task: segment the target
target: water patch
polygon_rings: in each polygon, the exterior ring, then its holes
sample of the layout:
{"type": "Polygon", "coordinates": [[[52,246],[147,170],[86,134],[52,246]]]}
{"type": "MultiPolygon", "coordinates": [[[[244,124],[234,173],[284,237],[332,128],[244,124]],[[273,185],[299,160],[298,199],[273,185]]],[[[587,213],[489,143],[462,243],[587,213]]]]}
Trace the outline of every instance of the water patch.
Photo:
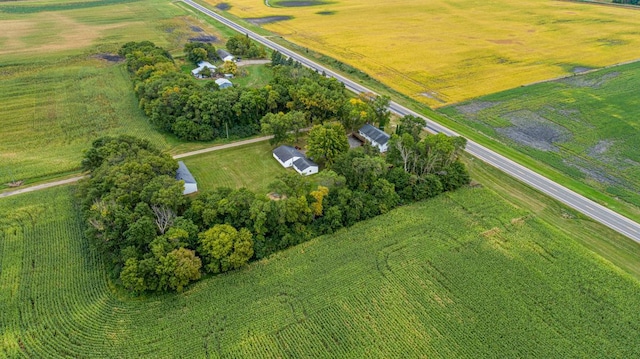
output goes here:
{"type": "Polygon", "coordinates": [[[280,21],[284,21],[289,20],[293,18],[293,16],[267,16],[269,17],[255,18],[247,18],[243,19],[255,25],[260,25],[272,23],[280,21]]]}
{"type": "Polygon", "coordinates": [[[216,5],[215,6],[218,10],[225,11],[231,9],[231,5],[225,2],[223,2],[216,5]]]}

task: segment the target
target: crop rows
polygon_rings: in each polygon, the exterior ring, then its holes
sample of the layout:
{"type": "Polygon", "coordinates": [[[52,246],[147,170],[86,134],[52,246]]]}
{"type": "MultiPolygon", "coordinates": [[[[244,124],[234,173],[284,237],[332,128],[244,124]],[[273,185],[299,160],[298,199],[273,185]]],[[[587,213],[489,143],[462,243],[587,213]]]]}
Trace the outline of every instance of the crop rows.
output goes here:
{"type": "Polygon", "coordinates": [[[49,204],[32,225],[27,221],[3,222],[0,252],[0,304],[5,308],[0,315],[2,336],[0,356],[49,358],[70,357],[324,357],[388,357],[392,356],[469,357],[496,355],[511,357],[538,355],[546,357],[593,356],[637,357],[640,315],[634,309],[640,305],[640,286],[638,282],[532,217],[502,203],[487,190],[462,190],[424,203],[400,209],[332,236],[318,238],[235,272],[200,281],[182,294],[135,298],[118,296],[109,287],[105,273],[83,235],[69,189],[57,188],[34,194],[0,200],[1,216],[41,203],[49,204]]]}

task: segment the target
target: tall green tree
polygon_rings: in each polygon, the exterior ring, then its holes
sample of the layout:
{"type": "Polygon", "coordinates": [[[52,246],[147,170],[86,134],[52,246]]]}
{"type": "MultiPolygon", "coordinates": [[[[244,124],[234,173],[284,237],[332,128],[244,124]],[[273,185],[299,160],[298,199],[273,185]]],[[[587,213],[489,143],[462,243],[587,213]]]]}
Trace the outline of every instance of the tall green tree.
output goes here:
{"type": "Polygon", "coordinates": [[[330,123],[323,125],[316,125],[310,130],[307,139],[307,155],[317,161],[324,164],[331,165],[339,155],[348,151],[349,149],[349,143],[343,126],[339,123],[330,123]]]}
{"type": "Polygon", "coordinates": [[[212,273],[219,273],[238,268],[246,264],[253,255],[253,239],[251,233],[245,228],[238,230],[227,224],[213,225],[213,227],[199,235],[200,242],[199,251],[202,255],[206,264],[205,268],[212,273]]]}
{"type": "Polygon", "coordinates": [[[159,289],[164,290],[173,290],[180,292],[192,281],[198,280],[201,276],[200,269],[202,265],[201,259],[196,256],[194,251],[181,247],[170,252],[165,256],[160,257],[158,266],[155,268],[159,279],[159,289]]]}
{"type": "Polygon", "coordinates": [[[261,121],[261,132],[266,135],[273,135],[274,137],[269,141],[273,145],[278,145],[284,143],[290,143],[298,140],[300,134],[300,130],[306,126],[306,119],[304,113],[297,111],[292,111],[285,114],[281,112],[277,113],[278,114],[269,113],[264,116],[261,121]]]}

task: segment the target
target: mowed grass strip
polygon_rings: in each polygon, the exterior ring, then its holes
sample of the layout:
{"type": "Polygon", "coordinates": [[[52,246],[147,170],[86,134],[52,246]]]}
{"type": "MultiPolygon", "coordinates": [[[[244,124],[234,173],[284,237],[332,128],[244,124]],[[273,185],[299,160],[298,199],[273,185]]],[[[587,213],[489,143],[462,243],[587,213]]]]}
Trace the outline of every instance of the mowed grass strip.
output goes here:
{"type": "MultiPolygon", "coordinates": [[[[257,18],[275,16],[292,16],[289,20],[266,23],[261,26],[299,45],[330,56],[361,70],[394,89],[424,103],[437,107],[538,81],[569,74],[577,67],[599,67],[640,58],[640,39],[637,25],[640,21],[640,12],[629,9],[580,3],[540,0],[503,0],[473,4],[463,1],[426,1],[398,2],[382,0],[363,0],[335,1],[317,6],[283,7],[269,8],[260,0],[234,0],[228,12],[240,18],[257,18]]],[[[217,1],[207,0],[212,8],[217,1]]]]}
{"type": "MultiPolygon", "coordinates": [[[[488,189],[467,189],[399,209],[331,236],[320,237],[235,272],[202,280],[182,294],[134,298],[118,297],[110,290],[98,260],[82,234],[83,225],[72,203],[72,186],[0,200],[0,266],[1,333],[0,357],[112,357],[133,358],[178,357],[187,353],[193,357],[423,357],[638,357],[640,282],[527,212],[508,205],[488,189]]],[[[583,219],[564,219],[579,227],[583,219]]]]}
{"type": "Polygon", "coordinates": [[[235,188],[246,187],[260,194],[266,194],[268,190],[268,185],[274,181],[277,176],[287,171],[294,171],[290,169],[285,169],[277,162],[272,153],[273,146],[266,141],[212,152],[182,159],[197,181],[199,191],[213,190],[218,187],[226,187],[235,188]]]}

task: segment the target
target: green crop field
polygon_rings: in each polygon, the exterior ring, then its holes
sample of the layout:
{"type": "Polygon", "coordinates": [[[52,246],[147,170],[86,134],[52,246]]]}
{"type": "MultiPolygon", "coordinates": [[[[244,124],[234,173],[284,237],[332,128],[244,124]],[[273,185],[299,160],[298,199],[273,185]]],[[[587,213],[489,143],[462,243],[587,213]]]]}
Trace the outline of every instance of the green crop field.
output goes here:
{"type": "Polygon", "coordinates": [[[621,199],[640,207],[640,110],[640,102],[637,91],[640,86],[640,62],[574,76],[568,78],[515,89],[477,99],[440,110],[451,117],[559,170],[565,174],[613,197],[621,199]]]}
{"type": "MultiPolygon", "coordinates": [[[[179,295],[130,298],[110,288],[98,259],[82,234],[84,228],[72,201],[73,187],[63,187],[0,200],[0,350],[0,357],[111,357],[132,358],[185,357],[531,357],[639,357],[640,282],[528,212],[508,205],[489,189],[469,188],[415,205],[404,207],[331,236],[320,237],[235,272],[203,280],[179,295]]],[[[589,227],[587,220],[565,218],[568,227],[589,227]]]]}
{"type": "Polygon", "coordinates": [[[162,148],[172,151],[190,149],[192,145],[181,143],[173,137],[159,134],[151,127],[138,107],[132,91],[129,76],[114,55],[122,44],[128,41],[149,40],[179,54],[185,41],[205,35],[222,38],[217,28],[189,16],[184,8],[168,1],[109,0],[105,1],[50,1],[0,2],[0,126],[0,190],[9,182],[23,180],[27,183],[77,170],[83,149],[88,148],[92,140],[103,135],[126,133],[147,138],[162,148]]]}
{"type": "Polygon", "coordinates": [[[226,187],[235,188],[246,187],[258,193],[263,194],[267,192],[267,186],[280,174],[286,171],[273,157],[272,152],[273,147],[267,141],[212,152],[182,159],[198,182],[199,191],[213,190],[217,187],[226,187]]]}

